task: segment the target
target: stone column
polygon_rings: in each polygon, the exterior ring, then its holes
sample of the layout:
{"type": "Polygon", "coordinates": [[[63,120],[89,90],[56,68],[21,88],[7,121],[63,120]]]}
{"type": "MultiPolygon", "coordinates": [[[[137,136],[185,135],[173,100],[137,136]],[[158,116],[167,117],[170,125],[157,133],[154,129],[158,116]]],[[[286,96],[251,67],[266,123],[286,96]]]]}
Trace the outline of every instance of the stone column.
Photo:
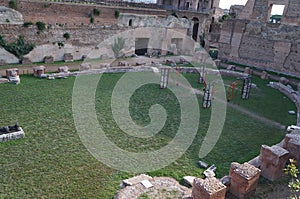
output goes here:
{"type": "Polygon", "coordinates": [[[297,161],[297,165],[300,165],[300,134],[294,133],[290,133],[292,134],[287,134],[285,137],[283,147],[284,148],[289,151],[290,155],[290,157],[295,159],[297,161]]]}
{"type": "Polygon", "coordinates": [[[247,198],[255,193],[259,178],[260,174],[260,169],[257,168],[247,163],[241,164],[234,162],[231,165],[229,175],[231,178],[231,182],[229,191],[234,195],[240,199],[242,199],[247,198]]]}
{"type": "Polygon", "coordinates": [[[261,168],[260,166],[262,176],[271,181],[273,181],[279,178],[282,174],[285,167],[285,165],[289,157],[289,152],[283,148],[279,146],[273,145],[275,146],[270,147],[266,145],[262,145],[259,158],[261,162],[261,168]]]}
{"type": "Polygon", "coordinates": [[[195,178],[193,183],[192,194],[192,198],[195,199],[225,199],[226,191],[226,186],[224,185],[218,180],[214,177],[210,177],[210,178],[203,179],[195,178]]]}

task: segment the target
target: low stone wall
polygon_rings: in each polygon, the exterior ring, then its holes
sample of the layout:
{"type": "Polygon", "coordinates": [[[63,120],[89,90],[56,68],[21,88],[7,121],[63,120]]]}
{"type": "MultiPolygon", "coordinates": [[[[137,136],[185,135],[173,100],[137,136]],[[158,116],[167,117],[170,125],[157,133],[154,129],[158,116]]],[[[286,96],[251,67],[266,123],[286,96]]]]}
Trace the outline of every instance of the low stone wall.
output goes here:
{"type": "Polygon", "coordinates": [[[297,92],[290,88],[289,87],[277,82],[270,82],[268,85],[273,88],[277,89],[278,90],[284,94],[291,100],[294,102],[297,108],[297,126],[300,126],[300,95],[297,94],[297,92]]]}

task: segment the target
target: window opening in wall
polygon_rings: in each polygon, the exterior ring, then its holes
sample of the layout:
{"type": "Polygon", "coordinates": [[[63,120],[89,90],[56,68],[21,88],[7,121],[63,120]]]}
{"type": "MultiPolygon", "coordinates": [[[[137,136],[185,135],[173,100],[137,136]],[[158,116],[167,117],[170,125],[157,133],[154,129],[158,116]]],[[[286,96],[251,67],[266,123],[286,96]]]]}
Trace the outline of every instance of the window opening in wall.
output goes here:
{"type": "Polygon", "coordinates": [[[132,19],[130,19],[128,25],[131,26],[132,26],[132,19]]]}
{"type": "Polygon", "coordinates": [[[270,23],[280,23],[281,21],[282,16],[284,11],[285,5],[273,4],[272,3],[271,8],[269,20],[270,23]]]}

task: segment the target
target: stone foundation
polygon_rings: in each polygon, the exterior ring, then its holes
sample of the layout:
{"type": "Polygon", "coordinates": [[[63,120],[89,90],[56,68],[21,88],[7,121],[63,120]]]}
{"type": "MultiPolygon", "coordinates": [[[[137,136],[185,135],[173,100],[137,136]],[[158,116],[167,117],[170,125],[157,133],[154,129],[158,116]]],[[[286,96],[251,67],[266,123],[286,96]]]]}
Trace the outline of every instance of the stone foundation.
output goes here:
{"type": "Polygon", "coordinates": [[[300,165],[300,134],[296,133],[290,133],[292,134],[287,134],[285,137],[283,147],[284,148],[289,151],[290,155],[290,156],[288,157],[293,158],[297,161],[297,165],[300,165]]]}
{"type": "Polygon", "coordinates": [[[261,168],[260,166],[262,176],[271,181],[273,181],[279,178],[280,178],[283,173],[283,170],[289,157],[289,152],[283,148],[279,146],[275,145],[271,147],[264,145],[262,145],[260,154],[261,168]]]}
{"type": "Polygon", "coordinates": [[[247,163],[241,164],[234,162],[231,165],[229,175],[231,178],[231,184],[229,190],[232,194],[241,199],[247,198],[251,196],[255,193],[259,178],[260,174],[260,169],[257,168],[247,163]]]}
{"type": "Polygon", "coordinates": [[[226,186],[224,185],[218,180],[214,177],[210,177],[205,179],[195,178],[193,185],[192,194],[192,198],[195,199],[225,199],[226,191],[226,186]]]}

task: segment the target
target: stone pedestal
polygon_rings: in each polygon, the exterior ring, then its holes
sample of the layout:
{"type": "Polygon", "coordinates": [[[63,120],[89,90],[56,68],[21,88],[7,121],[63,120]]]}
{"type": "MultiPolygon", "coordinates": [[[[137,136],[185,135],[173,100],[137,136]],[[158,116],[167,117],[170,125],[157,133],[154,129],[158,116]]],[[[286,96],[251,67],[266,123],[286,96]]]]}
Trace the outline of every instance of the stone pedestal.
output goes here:
{"type": "Polygon", "coordinates": [[[240,199],[242,199],[247,198],[251,196],[255,193],[259,178],[260,174],[260,169],[257,168],[247,163],[241,164],[234,162],[231,165],[229,175],[231,178],[231,182],[229,190],[230,192],[231,193],[240,199]]]}
{"type": "Polygon", "coordinates": [[[225,199],[226,191],[226,186],[221,183],[220,181],[213,177],[211,177],[209,178],[203,179],[195,178],[193,185],[192,194],[192,198],[195,199],[225,199]]]}
{"type": "Polygon", "coordinates": [[[290,156],[288,157],[293,158],[297,161],[297,165],[300,165],[300,134],[294,133],[296,134],[291,133],[293,134],[287,134],[285,137],[283,147],[284,148],[289,151],[290,155],[290,156]]]}
{"type": "Polygon", "coordinates": [[[283,170],[287,161],[289,157],[289,152],[285,149],[279,146],[273,145],[275,146],[270,147],[265,145],[262,145],[260,153],[261,171],[262,176],[271,181],[273,181],[277,179],[283,174],[283,170]]]}
{"type": "Polygon", "coordinates": [[[19,69],[17,68],[12,68],[10,69],[6,69],[6,77],[12,77],[20,75],[19,74],[19,69]]]}
{"type": "Polygon", "coordinates": [[[45,67],[43,66],[37,66],[33,68],[34,76],[37,77],[41,77],[42,74],[45,74],[45,67]]]}

